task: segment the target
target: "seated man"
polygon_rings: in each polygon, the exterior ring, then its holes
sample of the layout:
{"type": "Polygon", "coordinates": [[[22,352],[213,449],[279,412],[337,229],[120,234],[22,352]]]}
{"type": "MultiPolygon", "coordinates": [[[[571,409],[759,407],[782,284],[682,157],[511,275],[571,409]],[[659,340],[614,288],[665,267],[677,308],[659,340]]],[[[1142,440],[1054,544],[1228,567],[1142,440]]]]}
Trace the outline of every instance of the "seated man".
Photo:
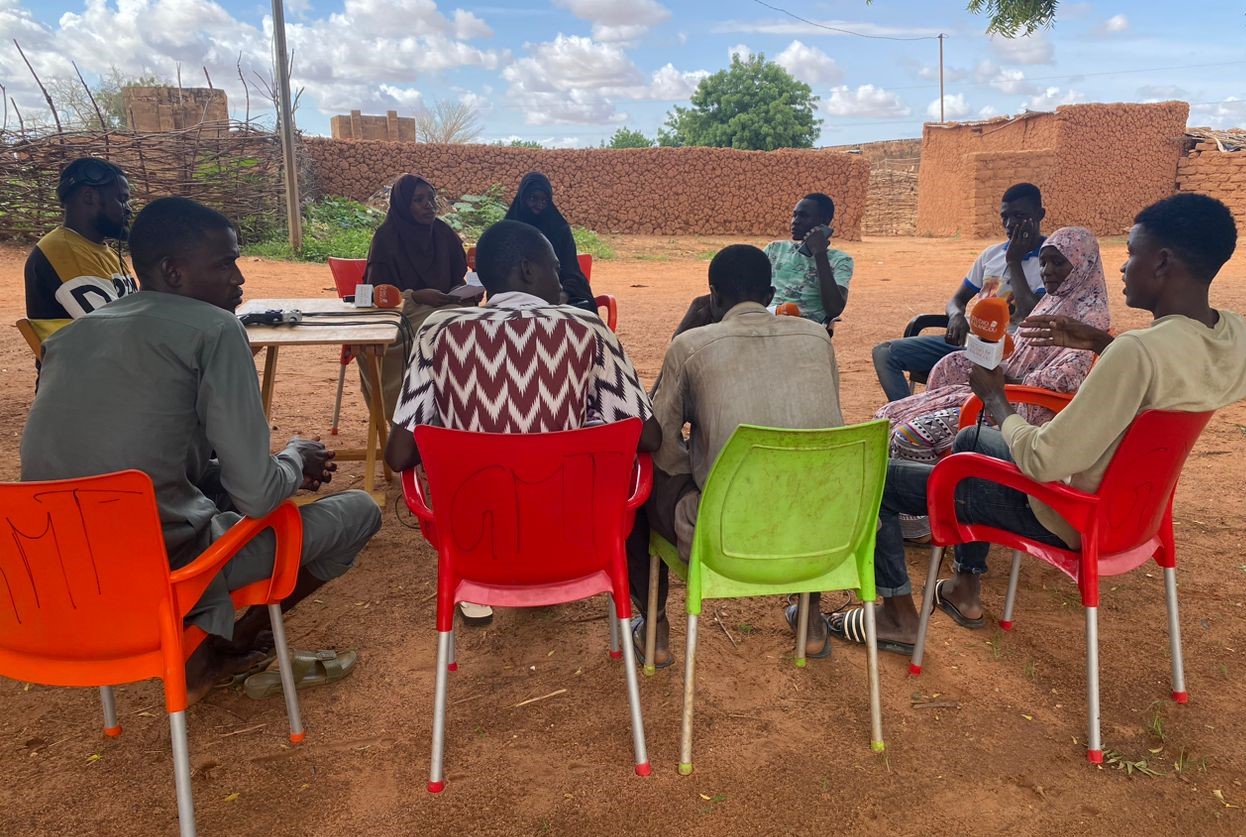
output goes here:
{"type": "MultiPolygon", "coordinates": [[[[1128,258],[1121,268],[1127,305],[1152,312],[1155,318],[1150,327],[1112,336],[1067,318],[1037,318],[1022,326],[1048,344],[1103,351],[1100,359],[1067,407],[1042,428],[1027,424],[1005,399],[1003,370],[975,367],[970,382],[999,428],[966,428],[957,438],[953,451],[975,450],[1014,463],[1029,478],[1044,482],[1068,480],[1075,489],[1095,492],[1126,430],[1140,412],[1154,409],[1199,412],[1217,409],[1246,397],[1246,325],[1237,314],[1209,307],[1209,285],[1235,248],[1236,232],[1232,215],[1221,202],[1198,194],[1182,194],[1160,201],[1139,213],[1128,236],[1128,258]]],[[[898,514],[923,514],[927,508],[926,485],[933,465],[893,460],[889,464],[875,555],[878,589],[884,604],[877,623],[880,647],[910,654],[919,623],[906,570],[898,514]]],[[[960,484],[956,499],[961,522],[991,525],[1060,547],[1076,548],[1080,545],[1073,529],[1050,508],[1018,491],[977,478],[960,484]]],[[[956,547],[955,577],[937,582],[936,604],[964,627],[983,626],[979,575],[985,571],[989,543],[974,543],[956,547]]],[[[859,609],[830,617],[832,632],[858,640],[864,636],[859,609]]]]}
{"type": "Polygon", "coordinates": [[[118,254],[104,243],[106,239],[126,241],[130,216],[128,181],[121,169],[114,164],[95,158],[80,158],[68,164],[61,173],[56,195],[64,209],[63,223],[45,235],[33,248],[25,264],[26,315],[42,341],[68,322],[138,289],[118,254]]]}
{"type": "MultiPolygon", "coordinates": [[[[153,480],[171,568],[184,567],[242,518],[265,516],[301,488],[314,490],[332,478],[334,454],[317,441],[295,438],[276,456],[269,453],[270,436],[247,336],[233,312],[242,299],[238,241],[232,223],[222,214],[186,198],[162,198],[147,205],[134,222],[131,253],[144,287],[56,332],[46,343],[40,383],[20,445],[22,480],[64,479],[136,468],[153,480]]],[[[212,583],[187,618],[212,636],[187,661],[187,690],[192,701],[202,697],[218,679],[254,668],[272,646],[266,607],[252,608],[237,622],[228,592],[271,575],[275,544],[270,531],[247,544],[212,583]]],[[[348,490],[302,507],[302,566],[293,594],[281,604],[285,611],[352,566],[356,556],[381,525],[378,506],[366,493],[348,490]]]]}
{"type": "MultiPolygon", "coordinates": [[[[677,334],[667,351],[653,395],[654,411],[661,425],[662,444],[655,456],[653,489],[628,540],[629,576],[633,595],[642,613],[647,606],[650,568],[648,545],[651,528],[678,547],[686,561],[691,547],[701,489],[718,454],[739,424],[805,429],[834,427],[843,425],[838,393],[839,378],[834,349],[825,329],[802,318],[775,316],[765,309],[772,297],[770,261],[762,251],[749,245],[731,245],[718,253],[709,266],[709,324],[677,334]],[[686,444],[682,432],[685,422],[692,426],[686,444]]],[[[671,664],[666,613],[667,568],[663,563],[660,568],[655,667],[671,664]]],[[[818,641],[811,642],[812,656],[825,656],[827,630],[822,622],[818,641]]],[[[637,654],[643,656],[643,618],[633,627],[637,654]]],[[[789,623],[796,611],[789,607],[789,623]]]]}
{"type": "Polygon", "coordinates": [[[854,267],[853,258],[842,251],[829,247],[835,208],[833,200],[823,193],[812,193],[799,200],[792,212],[790,239],[775,241],[766,246],[765,253],[770,261],[775,294],[773,304],[793,303],[798,306],[802,317],[831,328],[834,321],[844,310],[854,267]]]}
{"type": "MultiPolygon", "coordinates": [[[[387,446],[386,460],[394,471],[408,470],[421,462],[412,431],[422,424],[489,433],[533,433],[572,430],[592,424],[639,418],[645,422],[639,444],[640,451],[655,451],[661,439],[650,401],[617,338],[594,313],[560,302],[559,262],[549,241],[537,228],[521,222],[503,220],[487,229],[477,243],[476,267],[489,299],[483,307],[437,311],[430,315],[418,333],[387,446]],[[558,356],[559,368],[549,369],[547,355],[533,347],[535,325],[568,350],[558,356]],[[455,384],[471,377],[466,370],[453,381],[446,374],[453,357],[453,366],[474,372],[475,387],[465,392],[455,384]]],[[[493,619],[490,607],[462,602],[463,620],[470,625],[486,625],[493,619]]]]}
{"type": "Polygon", "coordinates": [[[922,335],[885,342],[874,347],[873,360],[877,376],[888,401],[895,401],[912,394],[905,372],[928,373],[941,358],[962,348],[968,332],[966,306],[978,293],[1009,299],[1014,325],[1028,316],[1044,292],[1040,273],[1039,254],[1044,239],[1040,232],[1040,225],[1045,213],[1038,187],[1028,183],[1018,183],[1007,189],[1002,198],[1000,214],[1008,239],[983,250],[976,260],[957,291],[947,304],[948,326],[944,335],[922,335]]]}

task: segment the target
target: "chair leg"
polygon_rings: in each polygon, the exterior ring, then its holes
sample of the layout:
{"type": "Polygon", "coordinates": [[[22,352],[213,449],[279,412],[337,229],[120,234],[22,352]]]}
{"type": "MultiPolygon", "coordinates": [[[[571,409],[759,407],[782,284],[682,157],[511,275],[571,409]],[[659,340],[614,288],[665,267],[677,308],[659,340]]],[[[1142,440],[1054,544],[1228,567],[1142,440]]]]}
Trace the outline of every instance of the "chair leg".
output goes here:
{"type": "Polygon", "coordinates": [[[620,630],[613,595],[607,593],[608,621],[610,633],[609,640],[609,656],[613,659],[618,659],[623,656],[620,650],[620,630]]]}
{"type": "Polygon", "coordinates": [[[1097,607],[1087,606],[1085,610],[1087,655],[1088,742],[1087,756],[1090,763],[1099,764],[1103,763],[1103,753],[1100,730],[1100,693],[1099,684],[1097,607]]]}
{"type": "Polygon", "coordinates": [[[929,621],[934,602],[934,587],[937,580],[943,554],[943,547],[933,546],[931,552],[930,562],[925,587],[923,593],[923,601],[919,617],[919,629],[909,668],[909,673],[914,676],[920,675],[922,668],[923,657],[929,621]]]}
{"type": "Polygon", "coordinates": [[[682,729],[679,770],[681,775],[689,775],[693,772],[692,755],[692,731],[694,692],[694,673],[698,617],[689,613],[686,643],[686,659],[684,693],[684,704],[682,716],[682,729]]]}
{"type": "Polygon", "coordinates": [[[456,633],[453,627],[449,633],[449,661],[446,666],[447,670],[455,673],[458,669],[456,639],[456,633]]]}
{"type": "Polygon", "coordinates": [[[174,766],[174,772],[180,837],[195,837],[196,833],[191,785],[191,770],[188,749],[186,718],[184,710],[169,715],[174,766]]]}
{"type": "MultiPolygon", "coordinates": [[[[622,652],[625,660],[625,672],[634,748],[635,768],[636,774],[643,777],[651,774],[651,768],[647,754],[642,714],[641,710],[638,681],[635,664],[635,650],[631,641],[625,641],[622,652]]],[[[629,631],[629,622],[611,613],[611,624],[616,626],[617,631],[629,631]]]]}
{"type": "Polygon", "coordinates": [[[881,701],[876,628],[876,603],[871,601],[864,603],[864,610],[867,646],[867,665],[869,681],[871,725],[871,749],[876,752],[882,752],[885,748],[882,732],[881,717],[881,701]]]}
{"type": "Polygon", "coordinates": [[[449,660],[452,653],[453,631],[438,632],[437,664],[435,678],[434,711],[430,776],[427,789],[430,793],[440,793],[445,787],[443,768],[444,737],[448,680],[449,660]]]}
{"type": "Polygon", "coordinates": [[[269,604],[268,608],[284,697],[290,724],[290,741],[297,746],[305,739],[305,733],[302,723],[299,701],[293,675],[292,664],[280,604],[269,604]]]}
{"type": "Polygon", "coordinates": [[[1022,552],[1014,549],[1004,607],[1003,616],[999,623],[1000,628],[1005,631],[1011,630],[1014,624],[1013,616],[1022,557],[1022,552]]]}
{"type": "Polygon", "coordinates": [[[116,737],[120,736],[122,729],[118,721],[116,707],[114,689],[110,686],[104,686],[99,688],[104,718],[104,734],[109,737],[116,737]]]}
{"type": "Polygon", "coordinates": [[[1188,704],[1188,695],[1184,679],[1183,662],[1178,609],[1175,567],[1165,567],[1164,571],[1172,669],[1172,699],[1179,704],[1188,704]]]}
{"type": "Polygon", "coordinates": [[[660,559],[658,555],[650,554],[650,566],[647,609],[645,619],[645,657],[644,674],[651,677],[656,671],[655,661],[656,649],[657,617],[659,586],[660,559]]]}
{"type": "Polygon", "coordinates": [[[340,412],[347,366],[346,364],[339,364],[339,375],[338,379],[331,431],[332,435],[338,435],[340,412]]]}
{"type": "Polygon", "coordinates": [[[799,668],[805,667],[807,663],[805,655],[805,649],[807,645],[810,604],[810,593],[801,593],[798,606],[795,657],[795,665],[799,668]]]}

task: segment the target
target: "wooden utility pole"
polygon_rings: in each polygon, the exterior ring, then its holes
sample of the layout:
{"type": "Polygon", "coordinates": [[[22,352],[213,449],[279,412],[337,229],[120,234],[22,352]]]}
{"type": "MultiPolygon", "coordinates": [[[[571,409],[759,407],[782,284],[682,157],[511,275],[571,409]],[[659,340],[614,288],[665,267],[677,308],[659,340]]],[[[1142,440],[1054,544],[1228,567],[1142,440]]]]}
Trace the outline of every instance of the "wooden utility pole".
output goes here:
{"type": "Polygon", "coordinates": [[[279,115],[284,165],[286,203],[290,246],[296,253],[302,249],[302,237],[301,212],[298,187],[295,140],[284,17],[283,0],[272,0],[274,64],[276,70],[279,96],[279,115]]]}
{"type": "MultiPolygon", "coordinates": [[[[941,33],[938,35],[939,47],[939,71],[940,89],[940,123],[944,123],[944,66],[943,43],[945,35],[941,33]]],[[[281,0],[274,0],[275,4],[281,0]]]]}

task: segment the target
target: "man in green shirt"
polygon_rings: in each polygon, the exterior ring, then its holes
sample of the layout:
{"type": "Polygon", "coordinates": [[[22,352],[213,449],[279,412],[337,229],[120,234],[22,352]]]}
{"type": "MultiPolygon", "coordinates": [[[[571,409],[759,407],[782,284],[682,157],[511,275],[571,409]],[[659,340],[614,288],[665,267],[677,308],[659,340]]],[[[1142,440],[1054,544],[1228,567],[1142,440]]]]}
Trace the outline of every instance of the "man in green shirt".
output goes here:
{"type": "MultiPolygon", "coordinates": [[[[152,477],[171,568],[184,567],[243,518],[266,516],[301,488],[313,490],[332,479],[334,454],[317,441],[294,437],[278,455],[270,454],[269,424],[262,408],[254,363],[245,331],[233,312],[242,299],[238,239],[230,221],[219,213],[186,198],[164,198],[151,202],[134,221],[131,237],[133,263],[143,288],[70,323],[46,340],[40,383],[21,441],[22,480],[68,479],[129,469],[139,469],[152,477]]],[[[264,656],[267,608],[252,608],[236,624],[229,592],[271,575],[275,546],[271,531],[252,539],[221,571],[186,618],[212,636],[187,661],[187,692],[193,703],[222,677],[248,670],[264,656]]],[[[303,506],[302,566],[293,593],[281,605],[286,611],[326,582],[344,573],[380,525],[380,510],[366,493],[348,490],[303,506]]]]}
{"type": "Polygon", "coordinates": [[[775,289],[773,306],[791,302],[799,307],[801,316],[829,327],[844,310],[854,267],[852,256],[829,246],[835,209],[834,200],[822,193],[811,193],[797,202],[792,213],[790,239],[771,242],[764,250],[772,265],[772,283],[775,289]]]}

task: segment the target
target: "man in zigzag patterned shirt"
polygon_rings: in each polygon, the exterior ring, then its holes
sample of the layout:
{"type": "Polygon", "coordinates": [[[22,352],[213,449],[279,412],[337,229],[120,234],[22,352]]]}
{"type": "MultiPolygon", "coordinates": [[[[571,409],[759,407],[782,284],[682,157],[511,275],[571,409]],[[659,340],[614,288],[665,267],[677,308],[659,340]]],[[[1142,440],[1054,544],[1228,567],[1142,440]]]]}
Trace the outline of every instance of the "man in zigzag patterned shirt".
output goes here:
{"type": "MultiPolygon", "coordinates": [[[[549,241],[533,226],[505,220],[487,229],[477,244],[476,270],[490,297],[484,307],[433,312],[419,331],[393,421],[385,459],[394,470],[407,470],[421,461],[412,435],[416,425],[427,424],[476,432],[535,433],[577,429],[593,423],[611,423],[635,417],[645,422],[638,449],[656,451],[661,438],[651,403],[619,341],[595,313],[560,303],[559,262],[549,241]]],[[[485,625],[493,618],[489,607],[465,603],[461,607],[466,624],[485,625]]]]}

